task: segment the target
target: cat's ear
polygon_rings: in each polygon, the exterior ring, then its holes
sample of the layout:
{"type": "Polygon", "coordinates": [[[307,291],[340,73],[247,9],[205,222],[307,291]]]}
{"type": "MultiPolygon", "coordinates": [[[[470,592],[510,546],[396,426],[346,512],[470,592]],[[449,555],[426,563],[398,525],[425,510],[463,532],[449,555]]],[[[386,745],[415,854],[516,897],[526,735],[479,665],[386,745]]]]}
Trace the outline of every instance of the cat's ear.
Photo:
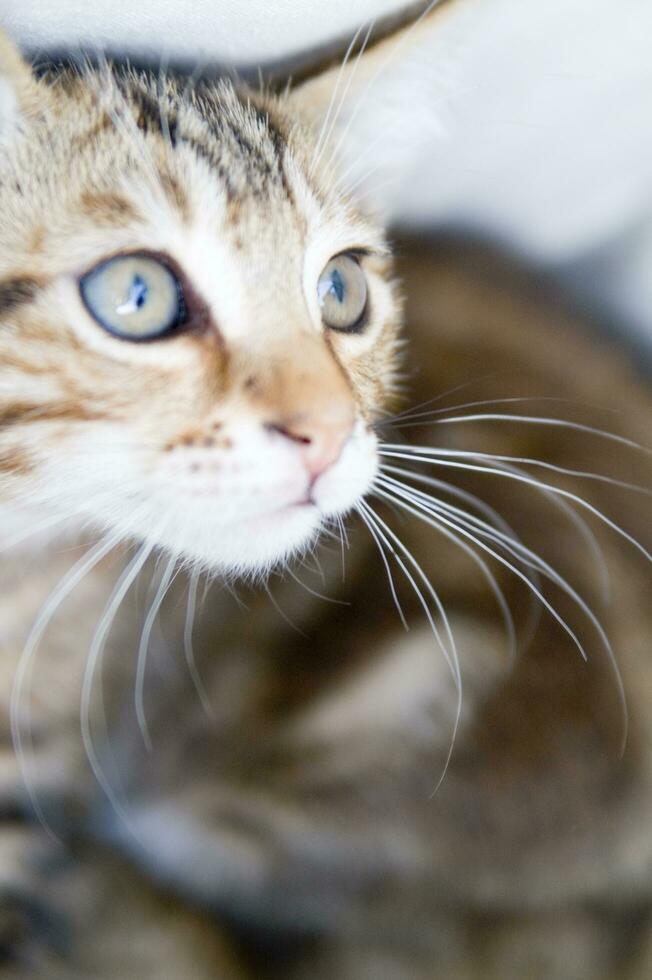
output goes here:
{"type": "Polygon", "coordinates": [[[40,97],[39,87],[29,65],[25,62],[17,48],[4,32],[0,29],[0,143],[10,140],[13,134],[37,109],[40,97]]]}
{"type": "Polygon", "coordinates": [[[349,185],[361,188],[366,195],[373,186],[365,182],[365,173],[373,168],[376,185],[392,175],[409,172],[410,164],[424,142],[445,129],[448,101],[458,87],[456,68],[468,18],[468,0],[441,0],[420,6],[422,14],[399,25],[381,25],[381,39],[376,38],[377,26],[371,29],[362,27],[338,60],[295,86],[288,98],[292,110],[311,125],[316,135],[316,150],[313,158],[335,177],[338,171],[346,173],[349,185]]]}

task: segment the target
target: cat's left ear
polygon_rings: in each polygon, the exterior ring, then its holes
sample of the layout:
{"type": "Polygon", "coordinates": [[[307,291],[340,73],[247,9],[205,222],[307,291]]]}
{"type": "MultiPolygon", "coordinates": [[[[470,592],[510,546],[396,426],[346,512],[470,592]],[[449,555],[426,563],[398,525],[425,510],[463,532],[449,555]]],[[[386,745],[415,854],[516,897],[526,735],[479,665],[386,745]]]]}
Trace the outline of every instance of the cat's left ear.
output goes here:
{"type": "Polygon", "coordinates": [[[18,128],[37,111],[41,98],[40,88],[29,65],[25,62],[17,48],[4,32],[0,29],[0,143],[9,140],[18,128]]]}

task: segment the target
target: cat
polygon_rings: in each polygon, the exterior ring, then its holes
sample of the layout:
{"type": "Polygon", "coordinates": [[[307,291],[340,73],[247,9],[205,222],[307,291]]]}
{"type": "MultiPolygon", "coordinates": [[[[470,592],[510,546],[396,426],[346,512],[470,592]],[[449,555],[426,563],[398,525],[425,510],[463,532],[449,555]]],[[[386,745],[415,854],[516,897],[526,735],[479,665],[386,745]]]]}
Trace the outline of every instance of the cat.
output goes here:
{"type": "Polygon", "coordinates": [[[625,417],[614,428],[644,442],[651,396],[624,356],[590,339],[554,302],[481,253],[403,247],[412,398],[418,403],[492,372],[445,412],[430,404],[394,418],[395,437],[383,425],[398,379],[402,301],[384,232],[333,184],[326,121],[344,80],[354,98],[387,56],[379,44],[342,72],[332,70],[279,98],[218,83],[184,91],[184,83],[105,68],[35,78],[3,40],[0,433],[3,559],[2,622],[4,725],[1,796],[3,807],[2,947],[6,976],[360,977],[571,976],[645,976],[649,894],[646,652],[650,630],[644,549],[650,510],[644,493],[584,477],[609,446],[613,479],[650,486],[646,453],[587,428],[613,428],[588,407],[563,405],[566,426],[540,412],[501,410],[502,398],[558,398],[593,403],[611,391],[625,417]],[[214,585],[201,608],[200,575],[257,579],[311,547],[355,507],[362,519],[342,577],[339,551],[319,551],[326,584],[280,579],[264,595],[253,581],[235,595],[214,585]],[[615,665],[590,608],[601,605],[595,539],[567,508],[577,495],[618,524],[603,541],[615,596],[600,615],[618,657],[615,665]],[[509,465],[540,458],[570,496],[556,495],[509,465]],[[149,570],[155,577],[144,618],[130,588],[149,570]],[[432,425],[421,450],[401,441],[409,423],[432,425]],[[419,481],[442,477],[442,466],[456,467],[453,490],[419,481]],[[407,510],[408,521],[386,528],[386,506],[407,510]],[[480,546],[476,560],[444,535],[480,546]],[[438,615],[436,588],[449,618],[438,615]],[[351,606],[324,602],[321,591],[351,606]]]}

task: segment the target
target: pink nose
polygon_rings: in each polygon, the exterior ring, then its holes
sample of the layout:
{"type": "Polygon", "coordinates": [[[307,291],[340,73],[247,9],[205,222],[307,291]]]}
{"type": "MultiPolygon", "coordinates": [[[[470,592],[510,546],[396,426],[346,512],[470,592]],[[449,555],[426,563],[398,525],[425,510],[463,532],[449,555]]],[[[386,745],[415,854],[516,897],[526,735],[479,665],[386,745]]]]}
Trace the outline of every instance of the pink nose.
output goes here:
{"type": "Polygon", "coordinates": [[[279,423],[265,423],[264,427],[268,432],[276,434],[294,443],[297,447],[312,483],[322,474],[337,462],[352,430],[352,424],[348,419],[346,422],[329,424],[295,426],[279,423]]]}

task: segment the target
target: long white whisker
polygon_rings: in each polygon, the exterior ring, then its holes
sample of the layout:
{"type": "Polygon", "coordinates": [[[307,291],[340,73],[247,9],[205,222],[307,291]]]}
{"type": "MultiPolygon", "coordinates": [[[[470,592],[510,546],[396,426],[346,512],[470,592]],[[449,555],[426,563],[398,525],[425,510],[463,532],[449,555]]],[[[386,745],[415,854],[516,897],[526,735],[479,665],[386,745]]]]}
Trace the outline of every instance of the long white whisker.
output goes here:
{"type": "Polygon", "coordinates": [[[144,691],[147,656],[154,624],[175,572],[176,559],[171,557],[162,576],[157,591],[146,616],[141,633],[137,656],[137,666],[134,687],[134,703],[139,727],[146,747],[148,751],[152,751],[152,744],[144,706],[144,691]]]}
{"type": "Polygon", "coordinates": [[[652,455],[652,449],[626,437],[582,423],[569,420],[536,416],[518,415],[499,413],[474,413],[434,420],[432,425],[455,424],[483,421],[502,422],[515,422],[546,426],[566,428],[594,435],[639,451],[647,455],[652,455]]]}
{"type": "Polygon", "coordinates": [[[368,42],[373,26],[373,20],[368,29],[366,35],[334,113],[333,111],[346,66],[363,28],[362,23],[358,28],[346,52],[338,73],[335,86],[332,93],[324,123],[321,129],[319,139],[308,172],[311,177],[321,158],[331,136],[342,108],[344,101],[358,68],[359,62],[368,42]]]}
{"type": "Polygon", "coordinates": [[[428,605],[417,586],[415,580],[393,547],[392,552],[393,556],[401,568],[419,597],[428,617],[431,627],[456,683],[461,690],[461,676],[455,641],[448,618],[440,598],[419,564],[409,550],[398,537],[370,506],[367,502],[361,500],[360,504],[375,523],[376,531],[387,546],[390,538],[394,546],[399,548],[424,584],[426,589],[430,595],[441,618],[448,641],[449,647],[444,643],[439,630],[433,618],[428,605]]]}
{"type": "Polygon", "coordinates": [[[298,627],[282,608],[274,596],[267,582],[265,582],[264,585],[265,590],[272,604],[279,615],[293,631],[297,633],[305,639],[308,639],[306,633],[298,627]]]}
{"type": "Polygon", "coordinates": [[[206,58],[197,60],[197,61],[192,71],[187,78],[179,100],[181,105],[187,105],[193,102],[196,85],[202,74],[206,65],[206,58]]]}
{"type": "Polygon", "coordinates": [[[189,581],[186,615],[184,627],[184,653],[189,672],[194,686],[205,713],[211,718],[215,718],[215,712],[210,700],[208,693],[199,672],[194,651],[193,638],[193,631],[197,602],[198,589],[201,573],[201,569],[193,569],[189,581]]]}
{"type": "MultiPolygon", "coordinates": [[[[615,676],[623,718],[623,736],[621,746],[623,752],[627,737],[628,714],[623,682],[613,648],[604,628],[593,611],[575,589],[545,560],[518,541],[511,540],[500,531],[469,514],[456,517],[454,521],[443,514],[438,501],[431,501],[430,505],[415,498],[414,494],[392,481],[390,492],[403,498],[404,506],[421,519],[426,520],[423,515],[404,504],[408,498],[415,507],[437,514],[437,520],[447,524],[471,540],[522,579],[562,626],[578,647],[583,659],[587,659],[584,649],[574,632],[543,595],[521,571],[476,537],[486,537],[504,548],[519,561],[530,561],[544,575],[557,585],[576,604],[596,630],[606,651],[610,665],[615,676]],[[470,524],[475,533],[468,530],[470,524]]],[[[384,496],[388,491],[379,490],[384,496]]]]}
{"type": "MultiPolygon", "coordinates": [[[[451,483],[434,478],[422,473],[389,464],[384,464],[379,468],[382,474],[392,473],[441,490],[450,495],[472,506],[492,524],[500,529],[513,540],[521,540],[513,527],[495,509],[475,495],[451,483]]],[[[521,643],[525,649],[534,635],[541,615],[541,605],[532,598],[531,611],[524,632],[525,639],[521,643]]],[[[553,502],[559,505],[563,504],[570,512],[586,529],[590,535],[589,529],[568,504],[553,497],[553,502]]],[[[534,568],[530,573],[535,584],[540,584],[538,573],[534,568]]],[[[604,564],[602,554],[596,541],[596,546],[598,550],[598,562],[604,564]]]]}
{"type": "Polygon", "coordinates": [[[160,62],[159,71],[157,81],[157,101],[158,105],[160,122],[165,144],[172,148],[171,132],[170,131],[168,109],[166,103],[167,98],[166,85],[166,75],[168,64],[168,59],[166,55],[162,55],[160,62]]]}
{"type": "Polygon", "coordinates": [[[128,828],[130,823],[127,813],[119,800],[113,787],[105,774],[96,751],[92,734],[90,712],[94,677],[101,658],[105,643],[116,614],[126,595],[141,571],[154,548],[154,543],[144,543],[135,556],[123,571],[114,588],[95,629],[89,652],[83,680],[80,704],[80,721],[82,738],[87,758],[97,781],[117,815],[121,817],[128,828]]]}
{"type": "Polygon", "coordinates": [[[435,604],[442,619],[450,646],[450,652],[446,649],[427,603],[424,598],[413,577],[395,552],[394,557],[400,564],[421,604],[436,640],[452,673],[457,695],[456,712],[448,750],[440,776],[432,792],[431,797],[437,793],[448,771],[461,719],[463,692],[459,659],[454,638],[447,615],[438,595],[420,566],[409,551],[387,525],[366,502],[360,502],[367,514],[374,522],[379,535],[386,541],[385,532],[402,551],[415,569],[424,583],[435,604]]]}
{"type": "Polygon", "coordinates": [[[381,142],[387,138],[384,132],[377,135],[365,148],[363,152],[344,169],[338,173],[336,180],[333,181],[331,186],[334,191],[342,190],[349,194],[353,194],[356,188],[367,180],[375,173],[384,168],[383,162],[377,163],[370,166],[358,176],[352,184],[347,184],[347,180],[350,174],[354,173],[359,166],[361,161],[368,153],[372,152],[381,142]]]}
{"type": "MultiPolygon", "coordinates": [[[[376,532],[375,527],[362,508],[358,505],[356,510],[367,527],[377,547],[385,568],[387,574],[389,586],[393,602],[398,613],[401,622],[404,629],[408,631],[409,627],[402,608],[396,591],[391,569],[388,562],[381,542],[376,532]]],[[[394,553],[392,548],[389,553],[394,553]]]]}
{"type": "Polygon", "coordinates": [[[98,564],[114,549],[121,539],[121,535],[113,534],[101,540],[70,568],[43,605],[32,627],[18,662],[11,693],[10,708],[11,731],[14,749],[25,787],[35,814],[38,820],[48,834],[57,839],[50,827],[39,802],[29,774],[24,743],[21,729],[24,721],[26,732],[31,733],[31,712],[27,704],[23,712],[21,703],[24,686],[29,675],[33,661],[45,631],[62,603],[74,590],[91,570],[98,564]]]}
{"type": "Polygon", "coordinates": [[[313,173],[318,160],[321,154],[325,134],[330,121],[334,105],[339,91],[345,68],[363,27],[362,23],[357,29],[346,51],[337,76],[335,84],[333,88],[327,109],[318,136],[308,170],[309,177],[313,173]]]}
{"type": "Polygon", "coordinates": [[[503,404],[551,402],[594,408],[598,408],[602,411],[617,411],[599,406],[592,405],[572,399],[553,396],[510,396],[476,400],[444,407],[438,409],[421,412],[413,411],[411,415],[408,410],[387,420],[387,425],[397,423],[395,427],[414,427],[430,425],[432,417],[442,415],[448,412],[459,411],[474,407],[483,407],[503,404]],[[425,421],[410,421],[416,419],[425,421]]]}
{"type": "Polygon", "coordinates": [[[318,591],[313,589],[301,580],[292,570],[289,566],[284,570],[295,582],[309,594],[321,600],[334,604],[347,606],[351,604],[347,601],[328,596],[318,591]]]}
{"type": "Polygon", "coordinates": [[[344,583],[346,576],[346,551],[349,546],[348,538],[344,522],[340,515],[336,515],[336,521],[339,529],[341,550],[342,580],[344,583]]]}
{"type": "MultiPolygon", "coordinates": [[[[611,583],[609,571],[603,551],[595,535],[584,518],[573,507],[568,501],[548,490],[540,487],[539,492],[571,522],[593,556],[594,567],[598,578],[598,585],[603,602],[608,604],[611,593],[611,583]]],[[[499,469],[517,474],[524,473],[519,467],[502,462],[496,462],[495,466],[499,469]]]]}
{"type": "Polygon", "coordinates": [[[18,533],[7,539],[0,539],[0,553],[10,550],[42,532],[47,530],[68,519],[68,515],[59,515],[51,517],[36,525],[32,525],[29,529],[18,533]]]}
{"type": "MultiPolygon", "coordinates": [[[[391,425],[400,420],[409,417],[418,410],[440,402],[445,398],[461,390],[467,389],[474,384],[484,381],[495,376],[494,372],[456,385],[424,401],[411,406],[398,413],[390,414],[379,425],[391,425]]],[[[443,412],[450,410],[444,407],[443,412]]]]}
{"type": "Polygon", "coordinates": [[[407,477],[429,486],[439,489],[471,505],[486,517],[491,523],[509,533],[515,538],[519,537],[515,531],[502,516],[495,509],[475,495],[451,483],[434,478],[422,473],[389,464],[381,465],[381,473],[392,473],[407,477]]]}
{"type": "MultiPolygon", "coordinates": [[[[431,456],[423,455],[424,449],[419,449],[414,452],[396,452],[379,449],[379,455],[395,458],[410,459],[435,465],[501,476],[505,478],[515,480],[542,490],[546,490],[571,500],[590,512],[633,546],[652,564],[652,554],[636,539],[596,507],[575,493],[541,481],[522,473],[517,473],[485,465],[461,462],[457,460],[440,458],[438,453],[434,454],[437,458],[431,456]]],[[[482,454],[477,453],[474,457],[481,462],[482,454]]]]}
{"type": "Polygon", "coordinates": [[[498,454],[486,453],[482,451],[460,450],[436,447],[416,447],[397,444],[381,443],[382,448],[399,448],[410,451],[414,448],[418,451],[424,451],[436,456],[459,458],[484,459],[493,462],[517,463],[536,466],[564,475],[568,475],[578,478],[591,480],[652,496],[652,489],[617,479],[604,474],[578,470],[535,458],[498,454]]]}
{"type": "MultiPolygon", "coordinates": [[[[471,547],[448,529],[441,527],[439,532],[463,551],[480,568],[494,595],[501,612],[505,626],[510,660],[515,661],[517,650],[517,643],[514,619],[503,591],[500,587],[496,578],[491,571],[486,561],[471,547]]],[[[384,486],[384,480],[378,479],[378,486],[384,486]]],[[[395,483],[400,487],[405,486],[396,481],[392,481],[392,487],[395,483]]]]}
{"type": "Polygon", "coordinates": [[[385,489],[377,488],[377,494],[396,503],[400,503],[404,508],[424,522],[434,526],[440,521],[462,534],[484,550],[520,578],[565,630],[576,645],[583,659],[587,659],[583,645],[572,629],[549,602],[544,595],[521,570],[476,537],[439,511],[437,513],[437,523],[426,515],[427,508],[414,498],[410,497],[412,507],[405,502],[409,495],[402,495],[396,491],[390,493],[385,489]]]}
{"type": "Polygon", "coordinates": [[[338,155],[349,131],[366,99],[372,87],[380,76],[395,59],[409,38],[421,22],[434,8],[441,0],[432,0],[422,13],[404,33],[398,42],[394,45],[389,54],[380,64],[367,81],[350,115],[337,143],[333,149],[326,166],[331,165],[338,155]]]}
{"type": "MultiPolygon", "coordinates": [[[[443,489],[448,493],[472,505],[495,525],[516,539],[521,540],[514,530],[497,511],[476,496],[449,483],[404,468],[385,464],[380,471],[394,473],[428,485],[443,489]]],[[[541,488],[540,492],[571,521],[591,552],[600,578],[600,588],[603,599],[607,603],[610,593],[610,583],[608,570],[602,550],[595,536],[584,519],[572,507],[568,502],[548,491],[541,488]]],[[[502,464],[499,468],[519,473],[518,468],[502,464]]]]}

